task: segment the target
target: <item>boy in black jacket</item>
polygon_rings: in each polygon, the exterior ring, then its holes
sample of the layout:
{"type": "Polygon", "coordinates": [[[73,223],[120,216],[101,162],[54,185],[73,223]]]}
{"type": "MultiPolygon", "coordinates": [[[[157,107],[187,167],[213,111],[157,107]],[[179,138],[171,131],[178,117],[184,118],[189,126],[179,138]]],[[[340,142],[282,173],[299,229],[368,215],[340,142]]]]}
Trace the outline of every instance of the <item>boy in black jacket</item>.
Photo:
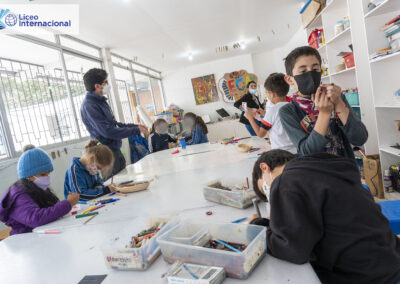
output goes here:
{"type": "MultiPolygon", "coordinates": [[[[267,232],[267,246],[270,254],[278,258],[299,264],[310,262],[323,283],[397,283],[400,279],[400,239],[393,234],[385,217],[369,192],[362,186],[358,169],[354,160],[331,155],[326,153],[312,155],[287,161],[286,157],[294,155],[282,150],[273,150],[263,154],[255,164],[253,175],[254,188],[260,193],[266,194],[269,199],[271,208],[269,226],[267,232]],[[270,196],[267,195],[270,187],[270,196]],[[263,182],[263,187],[258,187],[263,182]]],[[[251,222],[260,224],[261,219],[257,218],[251,222]]]]}

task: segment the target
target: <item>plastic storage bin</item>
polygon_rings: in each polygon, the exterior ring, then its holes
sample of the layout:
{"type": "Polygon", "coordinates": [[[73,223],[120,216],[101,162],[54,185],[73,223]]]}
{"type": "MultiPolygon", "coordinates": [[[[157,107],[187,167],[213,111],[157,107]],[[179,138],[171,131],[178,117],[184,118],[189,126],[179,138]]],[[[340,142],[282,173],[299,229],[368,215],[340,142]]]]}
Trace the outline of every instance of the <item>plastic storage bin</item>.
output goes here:
{"type": "Polygon", "coordinates": [[[212,266],[223,267],[229,277],[244,279],[248,277],[255,267],[262,259],[266,252],[266,227],[243,224],[198,224],[189,220],[181,222],[165,233],[158,238],[164,259],[168,262],[172,263],[178,260],[184,262],[207,265],[212,266]],[[241,252],[233,252],[202,247],[213,238],[231,242],[247,244],[247,248],[241,252]]]}
{"type": "Polygon", "coordinates": [[[239,186],[243,185],[244,180],[240,181],[236,179],[218,179],[220,180],[215,180],[208,183],[204,186],[203,191],[204,199],[221,204],[229,206],[243,209],[248,207],[252,205],[252,198],[256,197],[256,195],[252,188],[251,184],[250,189],[246,190],[235,190],[229,191],[221,189],[215,188],[216,183],[221,183],[222,185],[227,186],[233,189],[235,185],[239,186]]]}
{"type": "Polygon", "coordinates": [[[350,105],[359,105],[359,96],[358,92],[347,92],[345,95],[347,100],[350,105]]]}
{"type": "Polygon", "coordinates": [[[165,232],[171,229],[179,223],[179,219],[177,217],[173,218],[151,218],[148,223],[149,227],[159,224],[159,222],[163,222],[167,221],[168,223],[161,228],[161,230],[142,247],[138,248],[124,248],[129,242],[134,233],[130,236],[126,238],[122,238],[116,242],[114,242],[112,246],[103,247],[102,250],[107,267],[118,270],[145,270],[157,259],[161,252],[158,242],[158,238],[165,232]]]}

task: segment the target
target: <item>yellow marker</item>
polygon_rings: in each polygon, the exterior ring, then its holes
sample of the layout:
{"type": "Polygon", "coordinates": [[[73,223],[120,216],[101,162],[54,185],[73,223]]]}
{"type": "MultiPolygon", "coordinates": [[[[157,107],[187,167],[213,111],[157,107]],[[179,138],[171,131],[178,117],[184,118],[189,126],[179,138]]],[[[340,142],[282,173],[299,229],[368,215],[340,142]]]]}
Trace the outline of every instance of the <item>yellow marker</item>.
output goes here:
{"type": "Polygon", "coordinates": [[[85,210],[82,212],[81,213],[81,214],[85,214],[96,208],[96,206],[93,206],[89,208],[90,209],[85,210]]]}

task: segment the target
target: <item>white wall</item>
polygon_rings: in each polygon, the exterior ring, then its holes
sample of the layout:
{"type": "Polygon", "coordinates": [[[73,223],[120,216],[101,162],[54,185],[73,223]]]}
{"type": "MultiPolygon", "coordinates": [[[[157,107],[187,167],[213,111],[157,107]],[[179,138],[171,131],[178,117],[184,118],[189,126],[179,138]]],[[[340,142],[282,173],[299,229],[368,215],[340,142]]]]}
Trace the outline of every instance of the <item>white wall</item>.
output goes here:
{"type": "Polygon", "coordinates": [[[163,82],[166,96],[166,107],[173,103],[181,107],[187,112],[191,111],[199,115],[210,114],[212,119],[216,119],[219,115],[214,110],[221,108],[225,108],[230,114],[239,113],[239,110],[233,107],[233,103],[225,103],[222,99],[221,94],[218,95],[220,99],[218,102],[201,105],[196,105],[192,87],[191,79],[205,75],[214,74],[217,85],[219,79],[226,73],[243,69],[251,73],[254,71],[252,57],[250,54],[235,57],[194,65],[177,70],[173,70],[165,73],[163,73],[163,82]]]}
{"type": "MultiPolygon", "coordinates": [[[[52,160],[54,168],[54,171],[50,174],[51,178],[51,187],[59,198],[60,200],[64,200],[64,179],[67,168],[71,165],[72,159],[74,156],[77,157],[81,156],[84,145],[88,142],[81,142],[79,143],[67,145],[52,149],[46,151],[50,156],[52,151],[56,153],[56,159],[52,160]],[[67,150],[67,155],[64,151],[65,147],[67,150]],[[60,157],[58,157],[58,150],[60,153],[60,157]]],[[[18,159],[6,161],[0,165],[0,175],[1,179],[0,196],[2,196],[9,187],[11,185],[18,180],[17,169],[17,165],[18,159]]],[[[0,230],[6,228],[4,223],[0,222],[0,230]]]]}

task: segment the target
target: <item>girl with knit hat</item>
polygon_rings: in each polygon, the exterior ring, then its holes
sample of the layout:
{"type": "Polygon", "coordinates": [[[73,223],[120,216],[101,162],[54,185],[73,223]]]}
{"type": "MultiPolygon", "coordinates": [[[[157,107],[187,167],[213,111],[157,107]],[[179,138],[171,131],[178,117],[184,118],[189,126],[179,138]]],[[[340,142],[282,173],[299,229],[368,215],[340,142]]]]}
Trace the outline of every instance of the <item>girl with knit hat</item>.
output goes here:
{"type": "Polygon", "coordinates": [[[69,212],[73,206],[77,204],[79,200],[79,194],[74,193],[69,195],[67,200],[60,201],[50,188],[50,178],[49,174],[53,171],[53,166],[50,157],[43,150],[30,145],[24,148],[24,152],[20,158],[17,167],[19,180],[9,188],[0,200],[0,220],[8,226],[12,228],[10,235],[32,232],[34,228],[41,226],[56,220],[69,212]]]}

